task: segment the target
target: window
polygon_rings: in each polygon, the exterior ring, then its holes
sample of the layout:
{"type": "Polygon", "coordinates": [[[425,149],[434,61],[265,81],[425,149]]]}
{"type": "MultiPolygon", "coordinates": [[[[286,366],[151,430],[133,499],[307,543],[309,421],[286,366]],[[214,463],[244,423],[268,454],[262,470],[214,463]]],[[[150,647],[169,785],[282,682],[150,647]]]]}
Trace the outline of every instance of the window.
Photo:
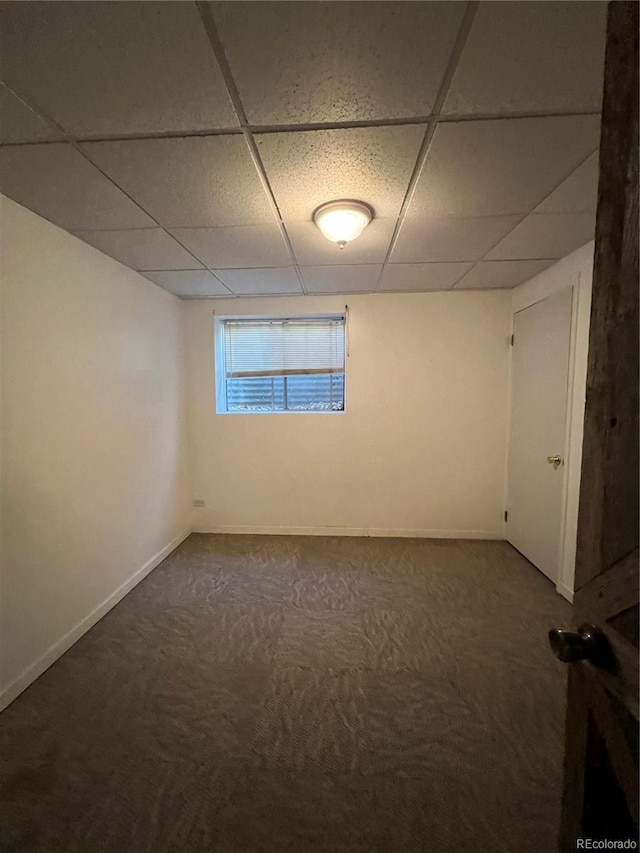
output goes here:
{"type": "Polygon", "coordinates": [[[290,318],[220,318],[217,322],[217,411],[231,413],[296,412],[336,412],[344,410],[345,372],[345,316],[290,318]]]}

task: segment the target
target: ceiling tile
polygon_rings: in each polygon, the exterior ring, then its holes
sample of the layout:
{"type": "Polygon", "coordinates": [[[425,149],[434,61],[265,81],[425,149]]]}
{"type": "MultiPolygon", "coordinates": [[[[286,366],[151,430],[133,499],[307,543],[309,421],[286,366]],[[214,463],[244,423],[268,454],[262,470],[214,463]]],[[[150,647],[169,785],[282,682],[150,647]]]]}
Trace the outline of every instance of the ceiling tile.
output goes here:
{"type": "Polygon", "coordinates": [[[528,216],[487,255],[487,260],[520,259],[549,258],[557,259],[565,256],[594,238],[595,226],[595,215],[591,213],[561,214],[541,214],[535,213],[528,216]]]}
{"type": "Polygon", "coordinates": [[[417,291],[440,290],[446,290],[452,288],[459,279],[472,267],[474,263],[428,263],[406,264],[389,264],[384,269],[378,291],[402,291],[413,290],[417,291]]]}
{"type": "Polygon", "coordinates": [[[0,144],[6,144],[61,140],[65,136],[62,132],[58,131],[34,112],[10,91],[0,83],[0,144]]]}
{"type": "Polygon", "coordinates": [[[344,265],[340,266],[309,266],[300,268],[305,287],[308,293],[335,293],[368,292],[374,291],[382,268],[382,265],[357,265],[351,266],[344,265]]]}
{"type": "Polygon", "coordinates": [[[507,260],[505,261],[487,261],[479,263],[474,267],[455,285],[455,289],[483,289],[512,288],[528,280],[553,264],[555,260],[507,260]]]}
{"type": "Polygon", "coordinates": [[[195,4],[183,3],[18,2],[0,4],[1,53],[0,76],[19,94],[33,102],[75,136],[102,136],[142,132],[146,133],[228,127],[238,124],[195,4]]]}
{"type": "Polygon", "coordinates": [[[398,215],[426,128],[422,124],[394,127],[363,128],[264,134],[256,137],[263,162],[284,221],[310,221],[313,211],[321,204],[335,199],[346,198],[362,200],[372,207],[377,218],[392,218],[398,215]]]}
{"type": "Polygon", "coordinates": [[[67,230],[87,229],[135,228],[155,225],[152,219],[87,161],[72,145],[65,143],[40,144],[0,147],[0,191],[19,203],[67,230]]]}
{"type": "Polygon", "coordinates": [[[417,216],[406,216],[391,257],[392,263],[405,262],[413,263],[424,262],[474,261],[482,258],[518,221],[518,216],[471,217],[463,218],[433,218],[417,216]]]}
{"type": "Polygon", "coordinates": [[[174,229],[172,233],[209,268],[225,269],[230,268],[251,268],[280,267],[292,264],[290,255],[277,224],[265,225],[217,228],[174,229]]]}
{"type": "Polygon", "coordinates": [[[545,213],[572,213],[595,212],[597,204],[597,199],[599,168],[599,153],[597,150],[565,180],[536,208],[536,212],[545,213]]]}
{"type": "Polygon", "coordinates": [[[200,269],[204,266],[197,260],[166,232],[159,228],[147,229],[94,231],[74,231],[76,236],[103,252],[135,270],[175,270],[200,269]]]}
{"type": "Polygon", "coordinates": [[[438,126],[428,157],[409,208],[410,215],[451,216],[486,216],[528,213],[579,165],[599,144],[599,118],[587,116],[552,117],[443,123],[438,126]]]}
{"type": "Polygon", "coordinates": [[[499,113],[525,111],[599,111],[601,107],[606,26],[606,2],[484,2],[480,4],[443,108],[446,113],[499,113]]]}
{"type": "Polygon", "coordinates": [[[312,221],[302,222],[288,222],[287,229],[298,263],[305,265],[321,265],[382,263],[385,259],[395,224],[396,219],[374,219],[356,240],[341,249],[334,243],[326,239],[312,221]]]}
{"type": "Polygon", "coordinates": [[[259,295],[302,294],[302,291],[296,274],[292,266],[287,268],[243,269],[232,270],[228,269],[214,271],[219,278],[229,287],[234,294],[242,296],[259,295]]]}
{"type": "Polygon", "coordinates": [[[434,104],[464,11],[463,4],[441,2],[417,3],[369,3],[364,7],[358,3],[228,3],[214,3],[214,13],[229,62],[250,122],[256,124],[303,123],[422,116],[429,114],[434,104]]]}
{"type": "Polygon", "coordinates": [[[134,140],[82,144],[88,156],[166,228],[242,225],[272,223],[274,218],[243,137],[234,135],[201,137],[134,140]]]}
{"type": "Polygon", "coordinates": [[[142,275],[167,290],[179,296],[188,298],[209,297],[231,297],[229,290],[209,272],[205,270],[187,270],[185,271],[145,271],[142,275]]]}

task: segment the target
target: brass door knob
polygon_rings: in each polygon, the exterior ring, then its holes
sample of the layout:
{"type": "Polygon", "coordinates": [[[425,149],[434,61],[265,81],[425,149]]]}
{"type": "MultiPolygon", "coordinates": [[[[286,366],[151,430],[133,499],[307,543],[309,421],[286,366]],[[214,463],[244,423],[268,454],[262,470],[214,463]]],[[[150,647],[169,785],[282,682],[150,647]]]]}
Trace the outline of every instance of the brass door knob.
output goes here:
{"type": "Polygon", "coordinates": [[[562,456],[557,454],[553,455],[547,456],[547,462],[553,465],[555,471],[563,462],[562,456]]]}

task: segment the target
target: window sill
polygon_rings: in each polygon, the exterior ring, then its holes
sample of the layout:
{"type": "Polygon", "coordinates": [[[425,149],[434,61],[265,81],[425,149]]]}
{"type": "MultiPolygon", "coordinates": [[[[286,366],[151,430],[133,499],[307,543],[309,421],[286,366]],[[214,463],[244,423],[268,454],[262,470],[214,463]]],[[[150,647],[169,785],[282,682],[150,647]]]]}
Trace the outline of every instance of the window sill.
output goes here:
{"type": "Polygon", "coordinates": [[[336,411],[266,411],[262,412],[256,411],[247,412],[239,411],[216,411],[216,415],[243,416],[270,416],[289,415],[298,416],[302,415],[311,416],[323,416],[342,415],[346,414],[346,410],[340,410],[336,411]]]}

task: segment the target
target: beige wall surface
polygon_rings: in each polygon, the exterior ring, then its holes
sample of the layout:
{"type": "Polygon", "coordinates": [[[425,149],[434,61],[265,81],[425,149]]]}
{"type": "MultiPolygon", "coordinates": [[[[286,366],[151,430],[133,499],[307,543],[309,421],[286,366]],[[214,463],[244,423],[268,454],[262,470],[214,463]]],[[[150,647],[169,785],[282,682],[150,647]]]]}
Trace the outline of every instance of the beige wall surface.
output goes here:
{"type": "Polygon", "coordinates": [[[511,300],[509,291],[478,291],[185,301],[189,425],[193,499],[205,501],[205,506],[194,510],[194,529],[203,532],[215,531],[502,537],[502,525],[508,392],[508,342],[511,300]],[[254,315],[291,316],[342,311],[349,304],[349,355],[346,368],[346,412],[334,414],[216,414],[214,364],[213,315],[254,315]]]}
{"type": "Polygon", "coordinates": [[[189,530],[190,516],[185,443],[184,367],[180,301],[144,278],[10,200],[0,197],[1,230],[2,504],[1,529],[1,683],[5,704],[58,656],[189,530]]]}

